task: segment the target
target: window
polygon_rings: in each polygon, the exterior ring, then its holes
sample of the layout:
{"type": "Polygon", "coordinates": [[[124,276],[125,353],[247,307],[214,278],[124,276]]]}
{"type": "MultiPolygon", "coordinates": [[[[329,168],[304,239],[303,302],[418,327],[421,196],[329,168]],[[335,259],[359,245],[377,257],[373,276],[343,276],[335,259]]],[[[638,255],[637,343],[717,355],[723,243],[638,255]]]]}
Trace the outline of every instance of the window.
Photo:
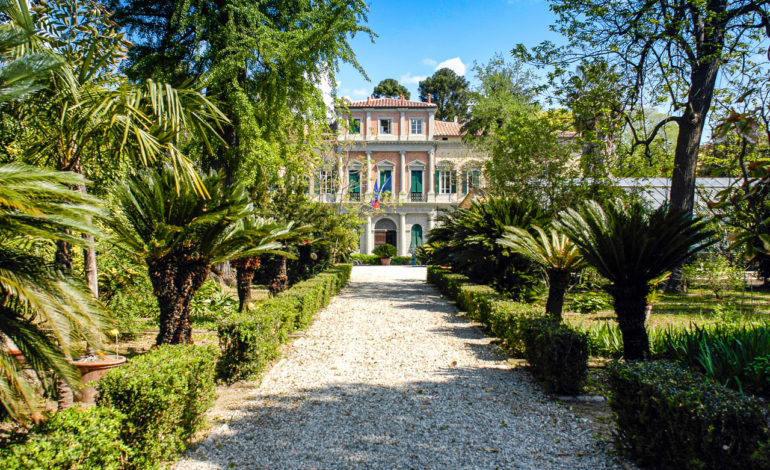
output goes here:
{"type": "Polygon", "coordinates": [[[380,119],[379,122],[379,133],[382,134],[391,134],[392,130],[391,125],[391,120],[389,119],[380,119]]]}
{"type": "Polygon", "coordinates": [[[481,171],[475,167],[471,169],[465,169],[465,177],[463,183],[463,192],[468,193],[471,189],[480,188],[480,177],[481,171]]]}
{"type": "Polygon", "coordinates": [[[392,170],[380,170],[380,182],[379,187],[381,192],[392,192],[392,170]]]}
{"type": "Polygon", "coordinates": [[[439,170],[438,173],[438,178],[439,194],[452,194],[452,174],[451,170],[439,170]]]}
{"type": "Polygon", "coordinates": [[[410,133],[413,134],[423,134],[423,120],[421,119],[411,119],[410,122],[410,133]]]}
{"type": "Polygon", "coordinates": [[[350,127],[350,132],[353,134],[360,134],[361,132],[361,119],[357,118],[353,118],[351,122],[350,127]]]}
{"type": "Polygon", "coordinates": [[[334,175],[332,170],[320,170],[320,177],[319,181],[320,185],[320,194],[333,194],[335,191],[335,186],[334,175]]]}

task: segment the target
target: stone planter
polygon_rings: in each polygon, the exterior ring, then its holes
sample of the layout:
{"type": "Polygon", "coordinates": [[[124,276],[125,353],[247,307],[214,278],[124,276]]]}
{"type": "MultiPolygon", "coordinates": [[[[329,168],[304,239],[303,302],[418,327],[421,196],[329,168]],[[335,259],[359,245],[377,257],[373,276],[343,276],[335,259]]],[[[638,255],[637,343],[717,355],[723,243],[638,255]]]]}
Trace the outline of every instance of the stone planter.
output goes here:
{"type": "Polygon", "coordinates": [[[380,258],[381,265],[386,266],[387,266],[391,264],[391,258],[380,258]]]}
{"type": "Polygon", "coordinates": [[[83,361],[70,361],[70,363],[79,369],[84,387],[80,393],[80,401],[84,404],[94,404],[97,395],[97,391],[91,382],[97,382],[109,369],[117,367],[126,362],[126,357],[112,355],[106,356],[102,359],[83,361]]]}

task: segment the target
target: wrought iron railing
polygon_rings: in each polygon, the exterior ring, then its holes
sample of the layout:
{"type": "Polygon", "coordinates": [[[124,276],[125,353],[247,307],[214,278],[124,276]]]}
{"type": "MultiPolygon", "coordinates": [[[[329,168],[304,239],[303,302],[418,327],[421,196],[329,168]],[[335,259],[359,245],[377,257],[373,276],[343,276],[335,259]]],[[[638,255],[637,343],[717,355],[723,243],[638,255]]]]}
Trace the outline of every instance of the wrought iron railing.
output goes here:
{"type": "Polygon", "coordinates": [[[410,201],[413,202],[424,202],[425,200],[424,196],[422,192],[411,192],[410,195],[410,201]]]}
{"type": "Polygon", "coordinates": [[[352,202],[353,201],[359,202],[361,199],[361,193],[359,192],[349,192],[349,198],[352,202]]]}

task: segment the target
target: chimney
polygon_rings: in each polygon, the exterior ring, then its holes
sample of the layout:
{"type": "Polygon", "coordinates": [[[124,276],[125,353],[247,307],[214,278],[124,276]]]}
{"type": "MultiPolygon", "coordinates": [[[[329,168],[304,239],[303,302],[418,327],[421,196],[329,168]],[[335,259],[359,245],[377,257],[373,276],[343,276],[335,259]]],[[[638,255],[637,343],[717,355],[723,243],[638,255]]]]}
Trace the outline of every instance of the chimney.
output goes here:
{"type": "Polygon", "coordinates": [[[404,95],[402,93],[399,97],[401,103],[403,104],[405,101],[404,95]]]}
{"type": "Polygon", "coordinates": [[[428,101],[427,101],[429,104],[432,103],[432,94],[429,93],[428,96],[428,101]]]}
{"type": "Polygon", "coordinates": [[[367,97],[367,105],[371,104],[371,96],[369,97],[367,97]]]}

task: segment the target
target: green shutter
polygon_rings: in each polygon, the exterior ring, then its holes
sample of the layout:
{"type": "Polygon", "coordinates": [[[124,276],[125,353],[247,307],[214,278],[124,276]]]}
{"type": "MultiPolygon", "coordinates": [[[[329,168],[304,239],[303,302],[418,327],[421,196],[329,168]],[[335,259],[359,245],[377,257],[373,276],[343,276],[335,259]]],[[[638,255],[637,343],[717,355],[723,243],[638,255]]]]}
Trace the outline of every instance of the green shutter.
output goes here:
{"type": "Polygon", "coordinates": [[[450,174],[451,188],[451,193],[454,194],[457,192],[456,185],[456,174],[453,170],[450,174]]]}
{"type": "Polygon", "coordinates": [[[435,182],[435,193],[438,194],[439,194],[439,178],[440,172],[441,171],[437,170],[435,172],[434,184],[435,182]]]}
{"type": "Polygon", "coordinates": [[[360,175],[358,171],[351,171],[349,174],[349,192],[356,193],[360,193],[360,175]]]}
{"type": "Polygon", "coordinates": [[[470,173],[468,172],[463,172],[464,176],[462,182],[462,193],[467,195],[468,191],[468,178],[470,177],[470,173]]]}
{"type": "Polygon", "coordinates": [[[411,193],[422,193],[422,171],[416,170],[411,171],[411,193]]]}

